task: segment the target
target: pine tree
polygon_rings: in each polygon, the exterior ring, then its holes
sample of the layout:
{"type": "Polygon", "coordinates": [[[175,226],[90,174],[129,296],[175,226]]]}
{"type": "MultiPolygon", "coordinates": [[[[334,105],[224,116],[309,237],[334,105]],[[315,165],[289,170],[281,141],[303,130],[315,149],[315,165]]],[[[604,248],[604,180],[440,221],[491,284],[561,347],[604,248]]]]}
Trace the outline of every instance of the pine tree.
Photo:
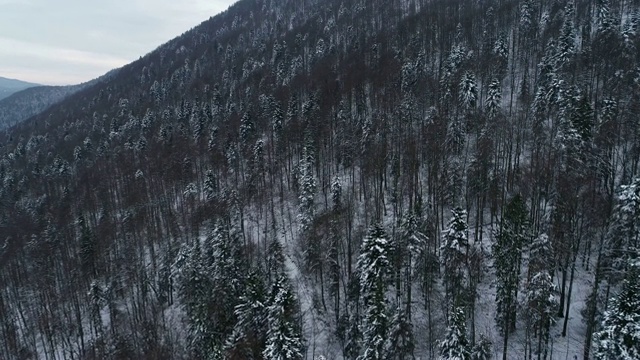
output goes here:
{"type": "Polygon", "coordinates": [[[345,337],[346,337],[346,342],[344,352],[347,359],[353,360],[357,359],[360,354],[362,350],[362,332],[360,328],[360,319],[359,315],[357,311],[352,311],[349,315],[345,337]]]}
{"type": "Polygon", "coordinates": [[[452,216],[448,223],[447,227],[443,232],[443,238],[441,248],[441,262],[444,268],[443,277],[447,299],[450,304],[458,304],[461,296],[466,289],[468,278],[468,273],[466,267],[469,246],[468,237],[468,227],[466,219],[467,212],[459,207],[452,210],[452,216]]]}
{"type": "Polygon", "coordinates": [[[460,93],[461,105],[466,109],[473,109],[476,105],[478,95],[477,92],[477,88],[475,76],[470,72],[465,72],[460,83],[460,93]]]}
{"type": "Polygon", "coordinates": [[[640,359],[640,263],[637,259],[629,263],[626,278],[623,280],[622,289],[619,295],[611,301],[609,308],[604,314],[604,318],[602,322],[602,330],[595,334],[597,349],[595,353],[595,359],[600,360],[625,360],[640,359]]]}
{"type": "Polygon", "coordinates": [[[553,254],[548,236],[545,234],[540,234],[532,243],[530,248],[529,263],[528,269],[529,271],[528,280],[525,288],[524,311],[529,325],[537,344],[535,348],[539,359],[544,359],[547,357],[550,328],[554,321],[553,315],[557,312],[558,305],[557,294],[557,289],[550,275],[553,264],[552,258],[553,254]]]}
{"type": "Polygon", "coordinates": [[[189,321],[189,331],[190,347],[195,356],[206,358],[221,351],[228,334],[232,332],[236,319],[234,309],[238,302],[242,288],[243,260],[240,248],[239,239],[236,233],[231,232],[218,222],[202,244],[198,240],[184,254],[179,255],[178,264],[179,293],[189,321]]]}
{"type": "Polygon", "coordinates": [[[234,311],[237,320],[229,337],[226,341],[224,349],[226,358],[239,360],[246,359],[259,359],[262,355],[265,345],[267,334],[267,297],[263,278],[254,270],[249,273],[243,293],[240,297],[234,311]]]}
{"type": "Polygon", "coordinates": [[[267,308],[267,320],[268,328],[265,348],[263,354],[265,360],[298,360],[303,358],[303,343],[299,327],[297,323],[297,306],[295,297],[286,277],[282,274],[273,286],[270,304],[267,308]]]}
{"type": "Polygon", "coordinates": [[[284,275],[285,267],[285,259],[283,250],[281,245],[278,239],[275,236],[270,243],[269,246],[266,258],[267,274],[268,279],[271,286],[280,276],[284,275]]]}
{"type": "Polygon", "coordinates": [[[84,216],[80,215],[78,218],[77,223],[80,229],[80,257],[82,270],[85,276],[94,276],[96,271],[95,267],[96,263],[97,251],[95,239],[91,232],[89,225],[86,222],[84,216]]]}
{"type": "Polygon", "coordinates": [[[240,129],[240,139],[243,145],[244,146],[248,146],[253,142],[255,135],[257,131],[253,122],[252,117],[248,110],[243,116],[241,120],[240,129]]]}
{"type": "Polygon", "coordinates": [[[527,211],[526,206],[520,195],[515,195],[505,208],[502,220],[493,245],[494,266],[496,270],[497,283],[496,296],[496,324],[504,336],[503,353],[503,359],[506,359],[507,344],[510,331],[515,328],[517,297],[519,286],[522,251],[527,234],[527,211]]]}
{"type": "Polygon", "coordinates": [[[614,64],[610,59],[618,58],[621,45],[620,33],[617,28],[616,18],[612,13],[609,0],[598,0],[596,6],[596,30],[593,44],[595,60],[599,63],[600,67],[612,71],[614,68],[614,64]]]}
{"type": "Polygon", "coordinates": [[[210,298],[209,317],[216,347],[220,349],[227,335],[231,332],[236,321],[234,311],[236,305],[241,294],[244,269],[240,240],[237,233],[232,232],[225,228],[222,224],[218,224],[206,240],[208,255],[208,272],[210,279],[210,298]]]}
{"type": "Polygon", "coordinates": [[[303,232],[307,231],[311,225],[314,215],[314,198],[317,185],[313,167],[315,161],[314,156],[314,150],[310,134],[306,134],[302,157],[299,164],[298,185],[299,193],[298,198],[300,203],[298,219],[300,224],[300,227],[303,232]]]}
{"type": "Polygon", "coordinates": [[[207,170],[205,177],[204,186],[205,198],[207,201],[211,201],[215,199],[218,194],[217,183],[215,176],[212,170],[207,170]]]}
{"type": "Polygon", "coordinates": [[[447,328],[445,338],[439,343],[440,351],[440,355],[439,360],[470,360],[471,356],[470,345],[467,337],[466,330],[465,317],[463,309],[455,306],[450,312],[449,319],[449,324],[447,328]]]}
{"type": "Polygon", "coordinates": [[[386,347],[386,359],[393,359],[400,360],[411,359],[415,347],[412,324],[407,317],[403,308],[398,306],[389,326],[389,336],[386,347]]]}
{"type": "Polygon", "coordinates": [[[485,101],[486,110],[488,115],[490,119],[495,119],[499,115],[501,108],[501,86],[500,81],[496,78],[494,78],[489,85],[487,97],[485,101]]]}
{"type": "Polygon", "coordinates": [[[536,272],[528,282],[525,289],[525,312],[528,317],[527,320],[532,326],[531,330],[537,339],[537,343],[536,352],[540,358],[546,358],[550,327],[554,321],[553,316],[557,310],[558,302],[555,295],[557,292],[556,287],[547,271],[536,272]]]}
{"type": "Polygon", "coordinates": [[[186,315],[189,321],[188,335],[189,341],[189,347],[195,355],[206,357],[206,355],[211,349],[210,343],[211,335],[208,324],[207,304],[209,296],[210,281],[204,261],[200,243],[197,240],[194,245],[183,251],[178,255],[177,264],[179,275],[179,284],[178,288],[181,300],[185,308],[186,315]]]}
{"type": "Polygon", "coordinates": [[[630,185],[621,185],[621,190],[617,198],[618,202],[613,213],[613,222],[607,237],[605,260],[605,264],[609,272],[610,280],[615,283],[621,279],[620,273],[622,273],[628,262],[635,258],[639,255],[640,247],[640,178],[636,178],[630,185]]]}
{"type": "Polygon", "coordinates": [[[101,310],[104,304],[104,291],[102,287],[96,280],[91,282],[90,289],[88,294],[90,299],[90,311],[91,321],[93,322],[94,330],[94,335],[98,338],[102,335],[103,327],[103,323],[101,315],[101,310]]]}
{"type": "Polygon", "coordinates": [[[341,220],[340,216],[342,211],[342,201],[341,196],[342,188],[340,179],[337,175],[332,181],[331,186],[332,210],[332,217],[330,221],[329,246],[327,257],[328,259],[329,292],[333,295],[334,303],[334,310],[337,323],[340,318],[340,308],[341,303],[340,299],[341,264],[339,260],[342,241],[339,226],[341,220]]]}
{"type": "Polygon", "coordinates": [[[361,253],[358,259],[358,267],[360,274],[360,287],[365,309],[364,328],[364,354],[358,359],[363,360],[381,360],[385,358],[384,345],[388,335],[388,324],[385,293],[390,263],[388,258],[389,244],[385,230],[379,225],[374,225],[369,229],[369,233],[362,242],[361,253]]]}
{"type": "Polygon", "coordinates": [[[399,234],[395,237],[393,245],[393,258],[396,281],[396,298],[400,301],[404,301],[406,310],[406,315],[410,322],[412,316],[411,312],[412,292],[416,259],[426,251],[427,241],[427,237],[421,230],[421,225],[418,214],[414,211],[409,211],[402,219],[400,225],[399,234]]]}
{"type": "Polygon", "coordinates": [[[577,98],[570,119],[573,126],[580,136],[583,142],[590,142],[592,136],[593,122],[593,110],[587,96],[581,93],[577,98]]]}
{"type": "Polygon", "coordinates": [[[492,360],[492,344],[490,340],[482,333],[476,343],[472,348],[471,353],[471,360],[492,360]]]}
{"type": "Polygon", "coordinates": [[[558,45],[558,68],[566,67],[571,62],[575,52],[575,44],[576,38],[574,21],[575,11],[575,6],[572,0],[568,2],[564,10],[564,17],[560,35],[558,45]]]}

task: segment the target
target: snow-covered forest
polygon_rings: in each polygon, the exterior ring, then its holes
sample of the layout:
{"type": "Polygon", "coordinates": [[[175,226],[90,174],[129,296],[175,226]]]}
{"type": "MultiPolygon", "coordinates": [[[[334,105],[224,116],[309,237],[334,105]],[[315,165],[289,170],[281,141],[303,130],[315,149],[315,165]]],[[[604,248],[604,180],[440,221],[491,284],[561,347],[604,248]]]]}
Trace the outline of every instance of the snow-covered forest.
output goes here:
{"type": "Polygon", "coordinates": [[[137,60],[0,134],[0,359],[356,359],[360,360],[607,359],[640,359],[640,0],[241,0],[232,7],[137,60]]]}

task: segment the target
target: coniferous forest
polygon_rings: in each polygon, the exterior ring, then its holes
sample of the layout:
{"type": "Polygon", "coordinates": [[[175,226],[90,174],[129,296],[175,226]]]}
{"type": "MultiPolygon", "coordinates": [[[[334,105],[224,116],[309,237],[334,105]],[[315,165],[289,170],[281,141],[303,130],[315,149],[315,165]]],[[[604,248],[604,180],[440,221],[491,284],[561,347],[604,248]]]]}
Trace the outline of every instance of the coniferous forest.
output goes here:
{"type": "Polygon", "coordinates": [[[640,359],[640,0],[241,0],[233,6],[137,60],[0,134],[0,359],[252,359],[465,360],[514,359],[640,359]]]}

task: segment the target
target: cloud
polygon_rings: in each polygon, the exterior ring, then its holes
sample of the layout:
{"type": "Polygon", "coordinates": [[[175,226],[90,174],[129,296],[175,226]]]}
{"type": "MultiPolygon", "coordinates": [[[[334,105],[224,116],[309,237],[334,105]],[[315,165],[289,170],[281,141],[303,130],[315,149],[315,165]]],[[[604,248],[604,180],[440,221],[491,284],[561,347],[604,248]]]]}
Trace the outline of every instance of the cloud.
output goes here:
{"type": "Polygon", "coordinates": [[[22,41],[4,37],[0,37],[0,53],[4,53],[8,56],[24,56],[45,58],[57,61],[63,61],[70,64],[77,64],[92,65],[98,67],[118,67],[127,63],[128,59],[112,56],[108,54],[103,54],[72,49],[68,49],[41,44],[22,41]]]}
{"type": "Polygon", "coordinates": [[[113,56],[108,54],[71,49],[12,39],[0,36],[0,59],[11,59],[12,61],[2,66],[2,75],[29,81],[47,84],[57,85],[72,84],[86,81],[101,75],[114,68],[120,67],[131,61],[126,58],[113,56]]]}
{"type": "Polygon", "coordinates": [[[47,79],[55,79],[56,84],[86,81],[101,75],[113,68],[125,65],[212,16],[226,9],[234,1],[230,0],[116,0],[93,2],[82,0],[0,0],[0,75],[40,83],[55,83],[47,79]]]}

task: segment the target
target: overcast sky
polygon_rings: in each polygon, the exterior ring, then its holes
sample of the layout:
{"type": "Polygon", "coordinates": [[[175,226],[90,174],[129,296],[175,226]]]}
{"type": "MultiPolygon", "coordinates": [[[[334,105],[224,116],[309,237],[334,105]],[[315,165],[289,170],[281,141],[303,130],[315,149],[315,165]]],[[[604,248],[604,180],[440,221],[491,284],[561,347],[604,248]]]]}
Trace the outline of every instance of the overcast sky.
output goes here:
{"type": "Polygon", "coordinates": [[[82,0],[0,0],[0,76],[44,84],[58,85],[75,84],[95,78],[114,68],[127,64],[214,15],[226,10],[236,0],[100,0],[96,1],[82,0]]]}

